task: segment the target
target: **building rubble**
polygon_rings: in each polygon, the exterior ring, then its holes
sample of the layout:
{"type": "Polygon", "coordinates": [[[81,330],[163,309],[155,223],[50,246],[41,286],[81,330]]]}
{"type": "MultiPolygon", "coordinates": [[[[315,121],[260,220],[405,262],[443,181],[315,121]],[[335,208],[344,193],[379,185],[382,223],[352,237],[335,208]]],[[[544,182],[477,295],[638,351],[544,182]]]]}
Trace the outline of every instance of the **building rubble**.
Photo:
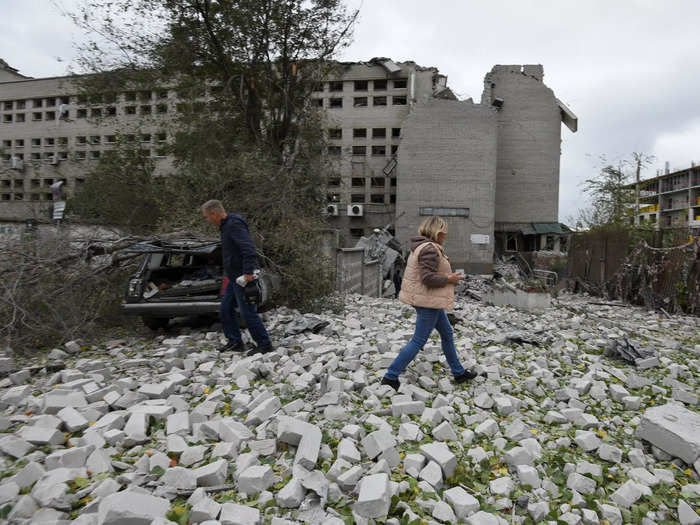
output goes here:
{"type": "Polygon", "coordinates": [[[399,393],[379,384],[384,371],[413,332],[413,309],[394,300],[347,296],[344,313],[304,317],[284,307],[263,314],[278,348],[275,353],[250,357],[216,351],[223,335],[194,329],[153,337],[130,337],[88,347],[75,340],[41,358],[19,360],[6,353],[0,360],[0,518],[12,523],[143,524],[185,523],[270,524],[420,523],[504,524],[531,522],[594,524],[700,522],[700,427],[698,409],[700,366],[700,323],[697,318],[674,316],[665,319],[636,307],[594,304],[587,297],[562,294],[545,311],[529,312],[458,299],[455,311],[455,339],[462,361],[485,375],[464,386],[452,383],[437,337],[432,338],[403,376],[399,393]],[[605,356],[606,347],[629,336],[657,353],[656,363],[639,366],[605,356]]]}

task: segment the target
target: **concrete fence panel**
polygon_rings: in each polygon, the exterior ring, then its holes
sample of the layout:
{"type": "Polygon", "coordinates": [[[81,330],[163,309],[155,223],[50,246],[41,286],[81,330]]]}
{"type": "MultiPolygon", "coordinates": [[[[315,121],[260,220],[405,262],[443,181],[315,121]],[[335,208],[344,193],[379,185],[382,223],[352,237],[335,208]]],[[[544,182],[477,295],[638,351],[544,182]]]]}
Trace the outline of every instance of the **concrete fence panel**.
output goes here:
{"type": "Polygon", "coordinates": [[[365,260],[365,253],[363,248],[341,248],[336,251],[336,275],[337,291],[343,293],[354,293],[376,297],[381,296],[382,276],[382,269],[379,260],[365,260]]]}

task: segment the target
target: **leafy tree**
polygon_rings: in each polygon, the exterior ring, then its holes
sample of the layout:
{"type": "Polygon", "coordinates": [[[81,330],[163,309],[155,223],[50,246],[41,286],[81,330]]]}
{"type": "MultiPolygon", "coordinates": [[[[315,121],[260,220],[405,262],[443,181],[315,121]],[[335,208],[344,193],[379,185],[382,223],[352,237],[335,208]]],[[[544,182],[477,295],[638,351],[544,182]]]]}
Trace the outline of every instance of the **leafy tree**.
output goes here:
{"type": "Polygon", "coordinates": [[[129,231],[142,232],[155,230],[159,216],[157,196],[159,182],[153,177],[154,167],[153,160],[141,154],[140,150],[132,148],[129,144],[120,143],[115,149],[104,152],[95,168],[88,172],[84,183],[77,191],[75,196],[68,201],[69,211],[83,218],[105,224],[119,226],[129,231]]]}
{"type": "Polygon", "coordinates": [[[322,231],[327,227],[321,215],[327,177],[333,168],[324,154],[323,113],[312,102],[311,94],[334,67],[333,55],[349,43],[357,12],[348,12],[340,0],[86,0],[77,12],[69,13],[75,23],[96,37],[83,48],[77,64],[81,72],[95,73],[79,80],[86,93],[112,92],[170,87],[178,92],[178,113],[169,123],[171,140],[167,148],[174,160],[174,171],[168,174],[158,192],[160,230],[205,228],[198,205],[211,198],[221,199],[227,208],[245,214],[253,227],[265,256],[276,264],[286,281],[287,301],[298,304],[310,296],[331,290],[330,271],[318,263],[322,231]],[[315,292],[309,283],[323,283],[315,292]]]}
{"type": "Polygon", "coordinates": [[[579,211],[578,217],[574,219],[577,227],[589,229],[608,227],[627,227],[633,225],[636,213],[635,192],[631,170],[635,170],[638,181],[642,169],[653,161],[653,157],[634,152],[629,159],[623,160],[616,166],[608,162],[605,157],[601,156],[602,167],[597,175],[582,182],[583,191],[591,198],[591,205],[579,211]]]}

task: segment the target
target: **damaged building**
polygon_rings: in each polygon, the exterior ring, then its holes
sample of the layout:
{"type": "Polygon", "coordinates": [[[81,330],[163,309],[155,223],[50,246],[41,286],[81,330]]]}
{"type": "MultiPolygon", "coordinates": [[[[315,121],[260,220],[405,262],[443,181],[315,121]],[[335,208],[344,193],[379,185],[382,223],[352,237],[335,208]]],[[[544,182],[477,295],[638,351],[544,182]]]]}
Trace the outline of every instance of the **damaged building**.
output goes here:
{"type": "MultiPolygon", "coordinates": [[[[331,76],[312,94],[313,101],[326,115],[328,157],[331,161],[325,210],[329,225],[340,232],[341,246],[351,246],[377,228],[390,225],[405,248],[424,216],[435,214],[447,217],[451,230],[446,244],[454,265],[475,272],[489,272],[495,253],[561,248],[566,232],[558,222],[559,169],[561,122],[576,132],[577,118],[543,82],[543,68],[539,65],[497,65],[486,75],[480,103],[458,100],[437,68],[376,57],[368,62],[338,63],[331,76]]],[[[139,121],[139,134],[128,136],[146,156],[153,158],[160,173],[166,173],[172,164],[161,148],[170,139],[163,126],[177,112],[178,98],[174,89],[116,93],[96,102],[77,95],[71,77],[29,79],[0,59],[0,220],[49,218],[56,201],[73,193],[102,154],[115,146],[119,132],[139,121]]]]}
{"type": "Polygon", "coordinates": [[[558,221],[560,144],[562,122],[575,133],[578,119],[543,82],[542,65],[497,65],[486,75],[481,102],[459,101],[447,85],[447,78],[434,68],[423,68],[412,62],[398,63],[378,57],[369,62],[345,64],[337,78],[330,80],[314,96],[328,112],[329,155],[338,156],[337,175],[330,177],[327,212],[330,224],[344,233],[346,245],[388,223],[395,224],[396,235],[405,247],[424,217],[435,214],[447,217],[450,227],[446,248],[455,265],[473,272],[490,272],[494,253],[563,249],[567,232],[558,221]]]}

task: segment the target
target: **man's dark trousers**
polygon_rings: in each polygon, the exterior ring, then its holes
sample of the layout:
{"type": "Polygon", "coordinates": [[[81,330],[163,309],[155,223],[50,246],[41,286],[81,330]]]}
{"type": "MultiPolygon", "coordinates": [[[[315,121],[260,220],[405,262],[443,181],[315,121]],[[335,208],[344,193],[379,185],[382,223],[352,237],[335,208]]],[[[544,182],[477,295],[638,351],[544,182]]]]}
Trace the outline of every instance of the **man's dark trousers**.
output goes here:
{"type": "Polygon", "coordinates": [[[244,297],[244,289],[233,281],[229,281],[220,306],[220,315],[224,334],[230,343],[236,344],[240,343],[242,339],[238,318],[234,309],[234,300],[238,307],[252,337],[259,347],[270,344],[270,338],[257,311],[255,306],[247,303],[244,297]]]}

